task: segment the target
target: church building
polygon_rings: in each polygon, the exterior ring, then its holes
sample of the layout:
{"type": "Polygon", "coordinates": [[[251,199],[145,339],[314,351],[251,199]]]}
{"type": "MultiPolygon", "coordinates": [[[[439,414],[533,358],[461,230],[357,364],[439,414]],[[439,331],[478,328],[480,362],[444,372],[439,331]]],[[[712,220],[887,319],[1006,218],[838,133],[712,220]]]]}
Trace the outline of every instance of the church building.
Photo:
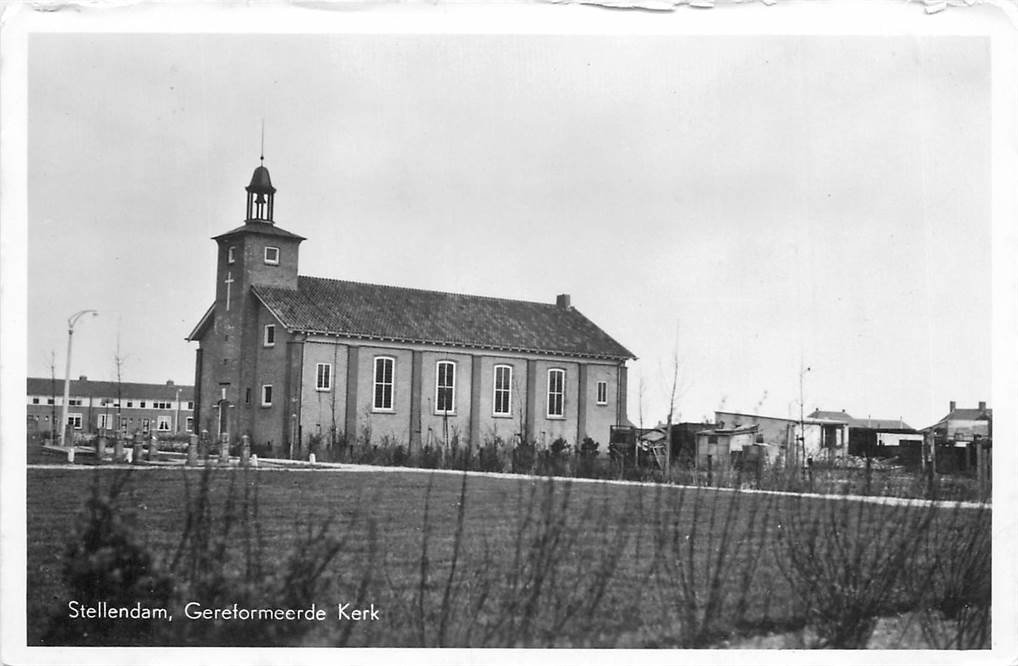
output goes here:
{"type": "Polygon", "coordinates": [[[216,299],[186,339],[197,342],[194,412],[196,428],[235,439],[244,434],[279,457],[297,455],[316,434],[326,441],[388,441],[416,448],[429,443],[448,442],[451,432],[461,443],[480,446],[486,438],[500,437],[507,442],[518,436],[545,446],[561,436],[572,445],[588,437],[607,445],[611,426],[626,423],[627,362],[635,356],[572,306],[568,295],[559,295],[553,303],[530,302],[305,276],[298,273],[299,246],[305,238],[275,225],[274,188],[265,165],[259,165],[248,186],[245,223],[213,238],[217,246],[216,299]]]}

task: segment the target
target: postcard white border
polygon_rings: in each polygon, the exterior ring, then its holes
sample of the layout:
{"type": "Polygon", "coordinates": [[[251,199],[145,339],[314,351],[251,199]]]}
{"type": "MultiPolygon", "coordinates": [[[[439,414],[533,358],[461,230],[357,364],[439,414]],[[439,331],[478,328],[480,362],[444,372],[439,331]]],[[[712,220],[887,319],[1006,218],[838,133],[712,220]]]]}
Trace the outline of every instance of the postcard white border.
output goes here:
{"type": "Polygon", "coordinates": [[[276,3],[253,7],[218,2],[187,5],[88,3],[49,5],[60,10],[34,10],[24,4],[8,5],[3,16],[0,122],[0,399],[2,499],[2,663],[106,664],[115,663],[181,664],[242,661],[246,663],[370,662],[412,659],[426,663],[468,664],[481,659],[490,664],[548,661],[564,664],[619,663],[750,663],[812,664],[821,661],[897,664],[1016,663],[1018,656],[1016,550],[1018,486],[1015,482],[1018,398],[1018,207],[1018,70],[1017,9],[1005,0],[968,7],[959,2],[932,16],[921,2],[783,1],[769,7],[759,3],[721,3],[710,11],[678,6],[672,11],[622,10],[575,4],[430,4],[391,5],[359,2],[276,3]],[[644,35],[984,35],[990,38],[992,63],[993,295],[993,398],[997,447],[994,466],[994,649],[980,652],[872,651],[856,653],[778,651],[532,650],[404,650],[382,649],[221,649],[199,648],[121,649],[42,648],[25,646],[25,431],[23,418],[26,333],[27,153],[27,37],[34,32],[265,33],[631,34],[644,35]]]}

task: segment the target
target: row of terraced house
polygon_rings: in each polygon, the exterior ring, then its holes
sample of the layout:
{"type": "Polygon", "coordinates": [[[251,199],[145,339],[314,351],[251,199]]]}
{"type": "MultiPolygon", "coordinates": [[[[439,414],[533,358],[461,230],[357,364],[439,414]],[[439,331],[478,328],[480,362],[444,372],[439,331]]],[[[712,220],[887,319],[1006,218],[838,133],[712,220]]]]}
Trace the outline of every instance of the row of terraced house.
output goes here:
{"type": "MultiPolygon", "coordinates": [[[[85,375],[69,381],[68,422],[71,433],[82,435],[104,432],[173,434],[188,433],[194,431],[194,386],[178,385],[169,380],[162,384],[89,380],[85,375]]],[[[29,377],[27,381],[27,427],[29,434],[49,435],[56,432],[63,408],[64,379],[29,377]]]]}

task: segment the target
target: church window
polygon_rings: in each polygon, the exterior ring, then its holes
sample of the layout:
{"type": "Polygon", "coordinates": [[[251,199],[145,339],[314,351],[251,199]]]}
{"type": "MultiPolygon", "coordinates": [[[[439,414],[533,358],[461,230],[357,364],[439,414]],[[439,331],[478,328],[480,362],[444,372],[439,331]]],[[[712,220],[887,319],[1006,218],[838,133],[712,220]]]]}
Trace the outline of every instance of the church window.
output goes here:
{"type": "Polygon", "coordinates": [[[38,405],[40,403],[40,399],[37,397],[33,397],[32,400],[32,404],[38,405]]]}
{"type": "Polygon", "coordinates": [[[384,410],[389,411],[393,410],[394,358],[390,357],[375,357],[374,362],[374,387],[373,406],[374,410],[384,410]]]}
{"type": "Polygon", "coordinates": [[[493,415],[498,416],[507,416],[511,415],[511,399],[512,367],[508,365],[495,365],[494,370],[493,397],[493,415]]]}
{"type": "Polygon", "coordinates": [[[185,432],[193,432],[194,424],[194,418],[189,416],[190,417],[186,417],[185,426],[185,432]]]}
{"type": "Polygon", "coordinates": [[[547,417],[560,417],[564,416],[564,404],[565,370],[553,368],[548,371],[547,412],[547,417]]]}
{"type": "Polygon", "coordinates": [[[332,365],[328,363],[318,363],[316,367],[316,390],[321,391],[327,391],[331,390],[331,385],[332,365]]]}
{"type": "Polygon", "coordinates": [[[436,368],[436,412],[446,414],[455,413],[455,384],[456,364],[451,361],[438,361],[436,368]]]}
{"type": "Polygon", "coordinates": [[[227,259],[229,264],[235,263],[235,252],[236,248],[233,246],[228,247],[228,255],[227,259]]]}
{"type": "Polygon", "coordinates": [[[73,428],[78,430],[82,429],[82,415],[79,413],[72,413],[68,415],[68,422],[73,428]]]}
{"type": "Polygon", "coordinates": [[[596,403],[599,405],[607,405],[607,381],[598,381],[596,385],[596,403]]]}
{"type": "Polygon", "coordinates": [[[262,401],[261,403],[263,407],[267,407],[272,405],[272,397],[273,389],[272,385],[262,385],[262,401]]]}
{"type": "Polygon", "coordinates": [[[167,416],[157,416],[157,431],[170,431],[170,418],[167,416]]]}
{"type": "Polygon", "coordinates": [[[266,247],[264,251],[264,263],[272,265],[279,265],[279,248],[275,247],[266,247]]]}
{"type": "Polygon", "coordinates": [[[264,346],[269,347],[274,346],[275,342],[275,325],[269,324],[264,326],[264,346]]]}

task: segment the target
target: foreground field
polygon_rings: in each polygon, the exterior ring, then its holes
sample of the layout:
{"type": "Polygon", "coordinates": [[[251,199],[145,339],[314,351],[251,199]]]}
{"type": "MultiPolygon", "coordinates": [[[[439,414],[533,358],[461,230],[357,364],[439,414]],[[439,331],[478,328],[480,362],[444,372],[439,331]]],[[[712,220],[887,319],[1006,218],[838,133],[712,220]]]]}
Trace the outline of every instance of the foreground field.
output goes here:
{"type": "Polygon", "coordinates": [[[200,470],[146,469],[131,472],[119,497],[97,505],[114,517],[103,524],[108,543],[121,543],[120,530],[152,556],[141,582],[120,597],[133,603],[141,590],[152,599],[162,599],[175,621],[143,624],[126,631],[67,619],[67,603],[77,595],[113,595],[110,579],[89,592],[88,571],[128,570],[105,562],[111,548],[95,549],[79,511],[96,483],[101,497],[124,473],[110,470],[29,469],[28,474],[28,644],[481,646],[706,647],[768,632],[808,630],[814,645],[865,647],[878,617],[905,612],[916,619],[907,633],[910,648],[920,635],[924,647],[988,647],[989,565],[989,509],[938,508],[719,491],[402,472],[216,471],[204,477],[200,470]],[[184,620],[184,606],[191,601],[207,607],[325,608],[328,620],[261,624],[236,620],[184,620]],[[347,620],[337,612],[342,603],[378,610],[377,619],[347,620]],[[67,558],[69,544],[77,544],[76,556],[67,558]]]}

